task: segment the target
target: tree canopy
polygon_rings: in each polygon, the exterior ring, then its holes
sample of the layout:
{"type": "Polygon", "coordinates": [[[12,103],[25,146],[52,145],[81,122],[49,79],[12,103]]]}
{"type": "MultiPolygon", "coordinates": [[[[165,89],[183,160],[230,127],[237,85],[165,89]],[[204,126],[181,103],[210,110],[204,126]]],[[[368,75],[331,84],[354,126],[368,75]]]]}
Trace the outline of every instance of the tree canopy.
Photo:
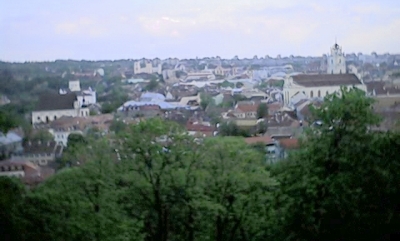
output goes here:
{"type": "MultiPolygon", "coordinates": [[[[5,240],[134,240],[156,241],[183,240],[226,240],[231,241],[252,240],[257,241],[274,240],[389,240],[387,236],[398,231],[400,223],[399,207],[400,203],[400,159],[398,153],[400,145],[400,134],[396,132],[377,132],[372,129],[380,120],[372,111],[372,101],[360,90],[343,88],[339,93],[326,96],[323,106],[312,110],[312,120],[321,122],[320,127],[310,127],[301,141],[301,148],[284,160],[269,164],[265,163],[265,145],[248,146],[242,137],[223,136],[201,139],[190,137],[180,125],[157,118],[151,119],[129,126],[114,135],[95,139],[88,138],[83,145],[75,145],[74,151],[64,157],[71,163],[79,161],[80,165],[63,168],[55,175],[31,190],[27,190],[16,178],[0,177],[0,191],[4,194],[0,200],[0,231],[5,240]]],[[[76,143],[84,143],[77,136],[76,143]]]]}

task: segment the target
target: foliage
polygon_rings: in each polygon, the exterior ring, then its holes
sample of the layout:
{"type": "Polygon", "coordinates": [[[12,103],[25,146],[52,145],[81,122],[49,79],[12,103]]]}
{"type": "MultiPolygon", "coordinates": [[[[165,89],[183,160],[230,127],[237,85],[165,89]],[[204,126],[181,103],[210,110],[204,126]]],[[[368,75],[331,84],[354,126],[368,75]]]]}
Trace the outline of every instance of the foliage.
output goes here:
{"type": "MultiPolygon", "coordinates": [[[[0,199],[0,229],[2,236],[12,240],[141,240],[149,241],[186,240],[227,240],[231,241],[248,240],[382,240],[384,235],[397,232],[400,222],[399,206],[400,160],[398,153],[400,145],[400,134],[391,132],[375,132],[370,129],[380,121],[372,111],[372,101],[360,90],[343,88],[340,93],[327,96],[321,108],[313,109],[313,120],[321,120],[322,126],[308,129],[301,148],[287,159],[273,164],[265,164],[265,146],[260,144],[250,146],[243,141],[243,137],[215,137],[197,140],[187,134],[181,126],[156,118],[128,126],[116,135],[97,139],[74,137],[76,143],[68,147],[63,159],[67,162],[80,167],[65,168],[32,190],[26,190],[14,179],[0,177],[0,190],[4,195],[0,199]]],[[[220,132],[226,128],[239,135],[239,128],[231,123],[221,123],[220,132]]]]}
{"type": "Polygon", "coordinates": [[[203,93],[200,94],[200,105],[204,111],[210,104],[212,105],[215,105],[215,101],[212,97],[212,96],[208,94],[203,92],[203,93]]]}
{"type": "Polygon", "coordinates": [[[396,227],[400,221],[400,217],[396,210],[399,203],[399,198],[392,195],[400,190],[392,184],[399,181],[399,158],[394,154],[399,144],[396,139],[399,134],[369,132],[369,127],[377,124],[379,119],[372,111],[372,100],[365,97],[362,91],[355,89],[348,90],[343,88],[339,94],[329,95],[321,108],[313,110],[314,118],[322,121],[323,125],[317,130],[313,130],[308,133],[306,146],[288,161],[279,165],[275,170],[278,180],[282,183],[281,190],[277,195],[275,208],[282,214],[285,221],[277,226],[276,240],[289,236],[289,240],[380,240],[382,234],[396,232],[396,227]]]}
{"type": "Polygon", "coordinates": [[[113,121],[110,126],[110,130],[116,133],[117,134],[119,134],[126,130],[127,126],[123,121],[119,120],[113,120],[113,121]]]}
{"type": "Polygon", "coordinates": [[[0,234],[3,240],[7,241],[18,240],[18,234],[20,226],[20,221],[18,217],[18,208],[22,201],[23,196],[25,193],[25,189],[21,182],[15,178],[11,178],[3,176],[0,176],[0,189],[1,193],[0,200],[0,234]]]}
{"type": "Polygon", "coordinates": [[[238,136],[249,137],[250,135],[249,131],[242,129],[234,122],[222,122],[224,123],[220,123],[218,134],[222,136],[238,136]]]}
{"type": "Polygon", "coordinates": [[[257,108],[257,117],[258,119],[267,117],[268,115],[268,107],[266,103],[260,103],[257,108]]]}
{"type": "Polygon", "coordinates": [[[5,134],[11,129],[17,126],[17,124],[9,114],[2,110],[0,110],[0,132],[4,133],[5,134]]]}
{"type": "Polygon", "coordinates": [[[146,85],[145,89],[148,91],[153,91],[157,89],[159,85],[159,81],[158,80],[153,78],[154,79],[151,79],[149,83],[146,85]]]}
{"type": "Polygon", "coordinates": [[[48,131],[46,130],[38,130],[30,136],[26,137],[31,141],[40,141],[42,142],[53,141],[54,139],[53,135],[48,131]]]}

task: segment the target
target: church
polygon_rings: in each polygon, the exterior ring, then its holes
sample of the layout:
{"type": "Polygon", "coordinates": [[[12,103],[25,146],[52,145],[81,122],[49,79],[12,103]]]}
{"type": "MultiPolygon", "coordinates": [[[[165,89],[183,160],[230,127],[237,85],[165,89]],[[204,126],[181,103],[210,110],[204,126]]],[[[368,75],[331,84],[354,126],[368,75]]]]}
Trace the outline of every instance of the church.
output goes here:
{"type": "Polygon", "coordinates": [[[318,98],[322,99],[329,94],[340,91],[341,86],[345,86],[351,88],[353,86],[366,92],[367,91],[366,86],[361,79],[360,79],[354,74],[348,74],[346,70],[346,64],[345,57],[340,46],[336,42],[331,49],[331,54],[328,58],[328,66],[326,74],[306,74],[288,75],[285,80],[283,88],[284,103],[288,108],[294,104],[292,99],[296,99],[295,96],[301,94],[309,99],[318,98]]]}

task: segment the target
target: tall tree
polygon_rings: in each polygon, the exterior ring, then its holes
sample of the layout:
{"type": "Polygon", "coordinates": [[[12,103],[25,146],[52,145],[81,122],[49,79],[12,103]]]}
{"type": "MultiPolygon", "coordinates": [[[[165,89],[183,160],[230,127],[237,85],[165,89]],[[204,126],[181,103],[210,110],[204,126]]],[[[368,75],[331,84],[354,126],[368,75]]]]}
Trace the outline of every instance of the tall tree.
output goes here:
{"type": "Polygon", "coordinates": [[[268,115],[268,107],[266,103],[260,103],[257,108],[257,117],[258,119],[267,117],[268,115]]]}
{"type": "Polygon", "coordinates": [[[399,158],[394,154],[399,147],[399,142],[395,139],[398,135],[371,132],[370,127],[378,123],[379,119],[373,112],[371,106],[374,100],[365,97],[365,93],[357,89],[350,89],[342,88],[339,94],[329,95],[321,107],[313,110],[314,120],[321,120],[323,124],[319,129],[311,130],[306,138],[305,148],[287,162],[279,164],[277,174],[278,179],[282,184],[280,193],[276,199],[276,208],[281,214],[285,220],[278,229],[281,235],[274,238],[280,239],[285,237],[289,240],[378,240],[383,234],[395,231],[400,219],[397,211],[400,204],[398,197],[392,195],[400,190],[399,186],[394,184],[399,181],[399,158]]]}

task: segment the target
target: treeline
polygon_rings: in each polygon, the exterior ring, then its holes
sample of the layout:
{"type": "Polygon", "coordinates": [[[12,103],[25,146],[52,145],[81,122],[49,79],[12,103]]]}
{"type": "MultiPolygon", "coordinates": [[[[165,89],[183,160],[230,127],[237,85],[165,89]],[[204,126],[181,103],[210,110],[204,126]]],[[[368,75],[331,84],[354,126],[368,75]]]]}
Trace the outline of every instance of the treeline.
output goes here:
{"type": "Polygon", "coordinates": [[[313,111],[315,119],[324,123],[317,128],[310,129],[303,140],[301,149],[290,155],[289,159],[267,166],[263,152],[249,146],[240,137],[215,137],[199,142],[184,134],[178,125],[155,119],[130,126],[113,138],[92,140],[78,147],[77,151],[69,159],[79,167],[66,168],[34,189],[26,190],[17,179],[0,178],[0,222],[1,236],[8,240],[143,240],[154,241],[181,240],[297,240],[390,240],[390,234],[396,233],[400,226],[400,174],[399,156],[400,138],[399,133],[371,131],[371,126],[379,124],[379,119],[371,110],[372,100],[367,98],[357,89],[342,90],[341,95],[329,95],[321,108],[313,111]]]}

